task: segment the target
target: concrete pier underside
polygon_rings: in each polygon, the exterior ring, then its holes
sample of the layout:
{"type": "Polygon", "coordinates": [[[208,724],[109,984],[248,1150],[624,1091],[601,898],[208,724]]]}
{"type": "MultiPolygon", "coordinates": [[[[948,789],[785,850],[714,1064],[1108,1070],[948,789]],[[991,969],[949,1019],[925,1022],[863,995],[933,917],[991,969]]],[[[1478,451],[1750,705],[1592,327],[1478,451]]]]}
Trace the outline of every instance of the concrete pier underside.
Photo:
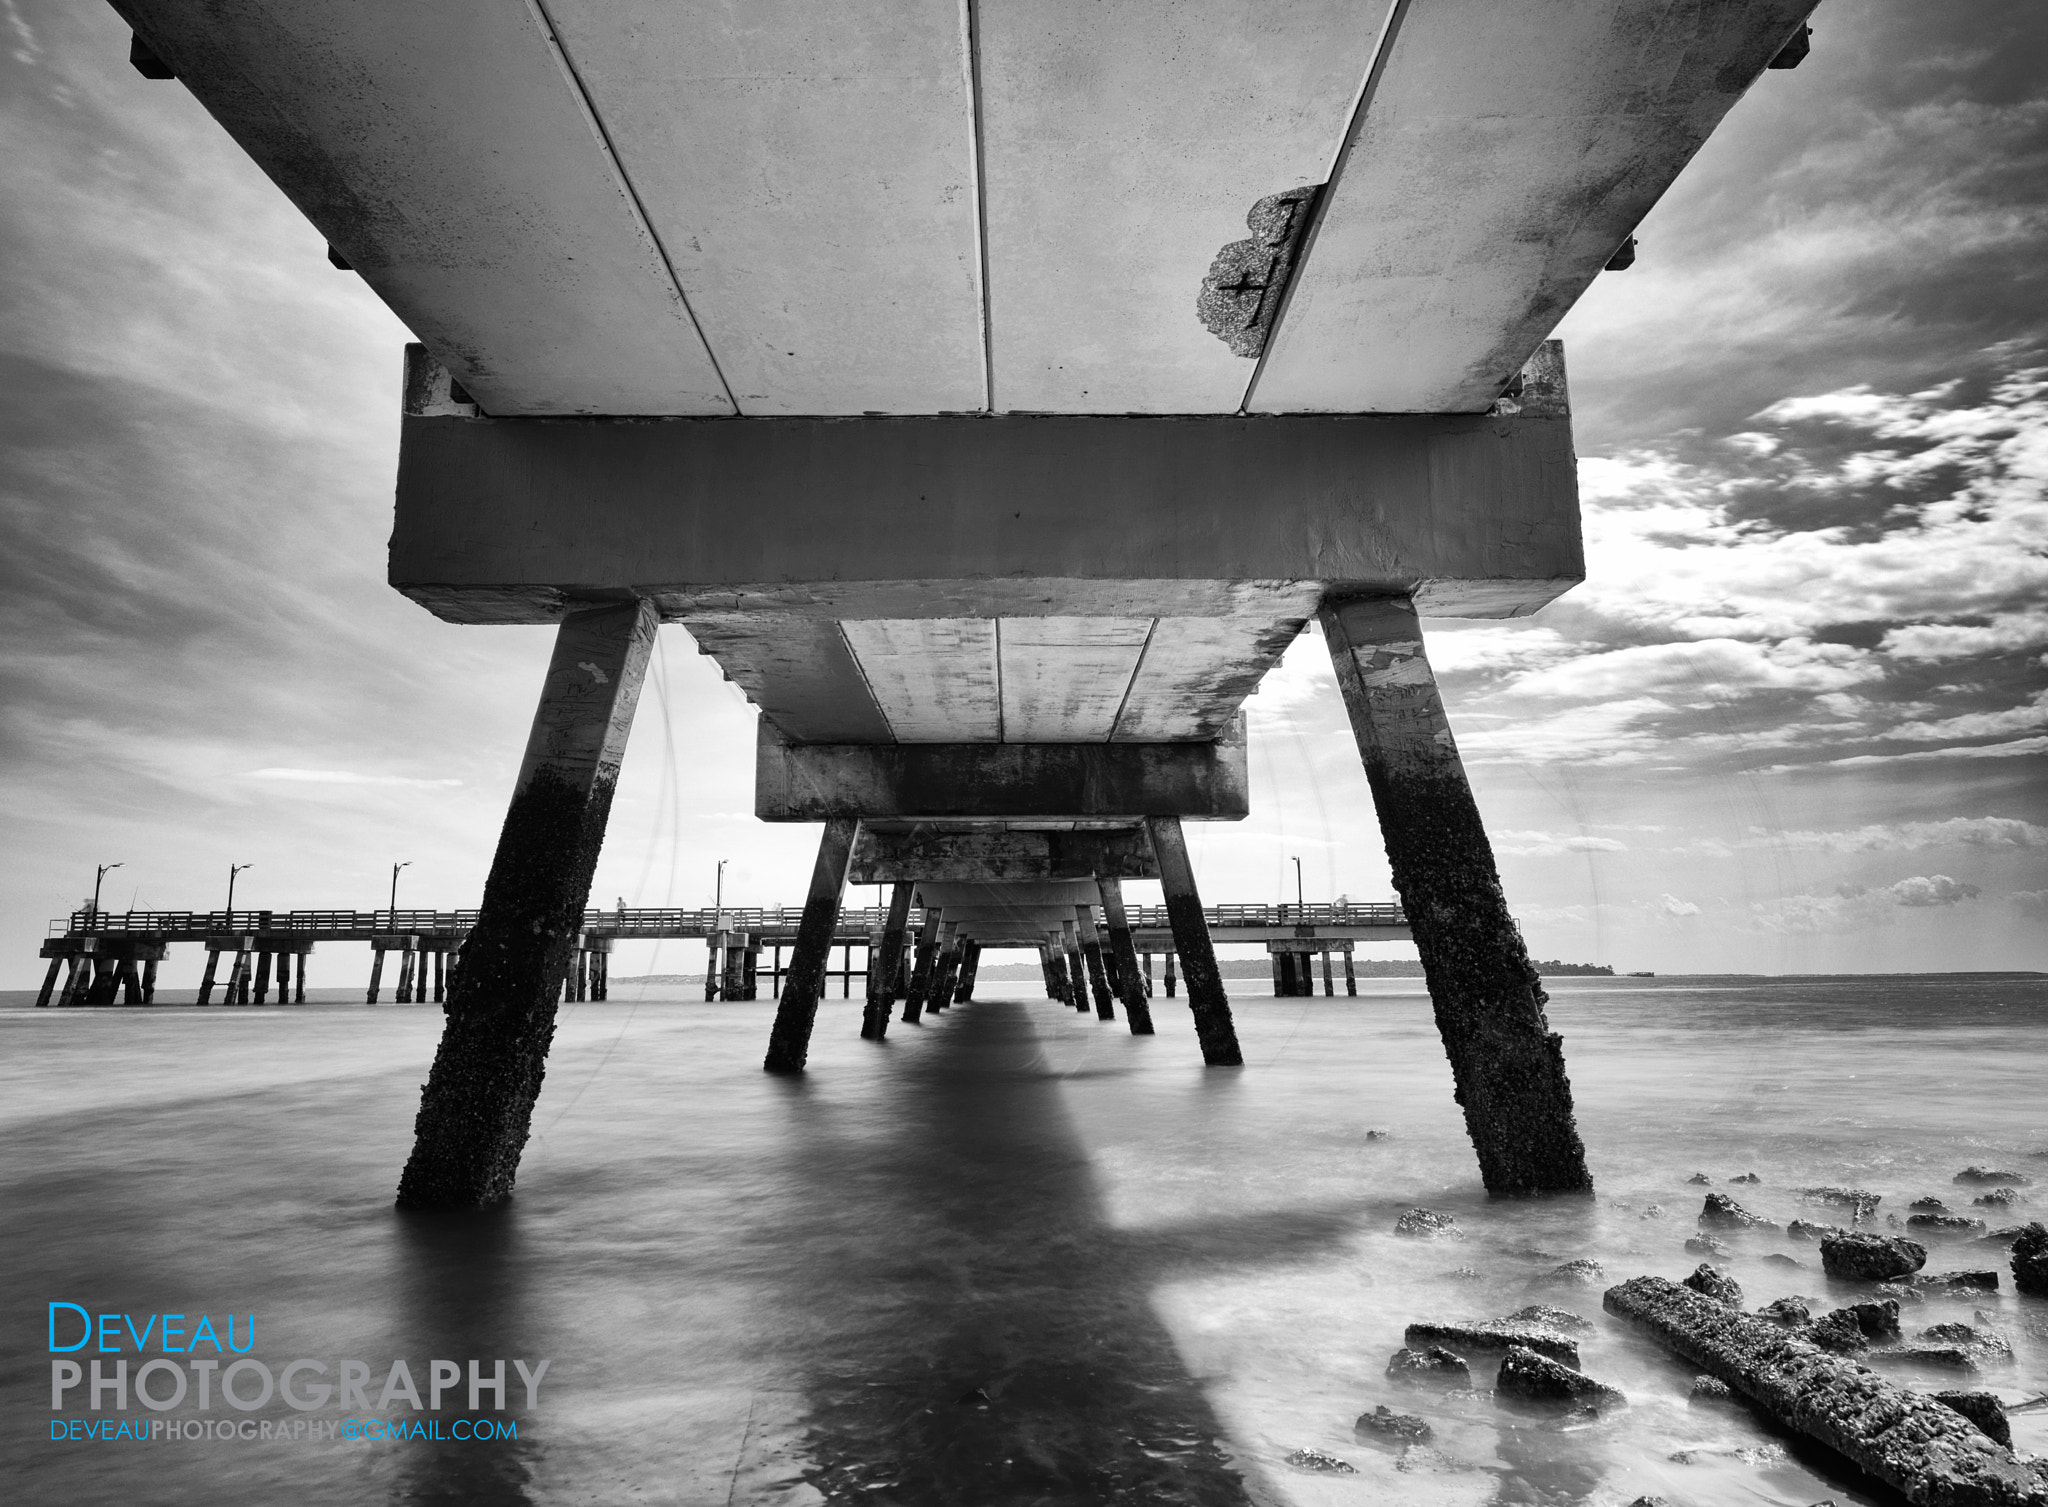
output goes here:
{"type": "MultiPolygon", "coordinates": [[[[1405,889],[1489,1190],[1585,1187],[1569,1091],[1421,649],[1417,617],[1533,613],[1583,576],[1568,394],[1552,329],[1730,107],[1799,29],[1810,1],[1579,0],[1510,9],[1473,0],[1100,6],[1086,1],[713,8],[543,0],[525,6],[335,7],[317,0],[115,0],[160,72],[181,80],[410,327],[390,582],[450,622],[564,622],[557,662],[600,612],[680,624],[761,710],[757,814],[826,827],[766,1066],[800,1071],[845,880],[981,887],[929,910],[904,993],[904,1020],[945,1006],[1007,907],[1045,944],[1048,979],[1080,1005],[1144,1015],[1117,880],[1159,878],[1205,1062],[1240,1062],[1181,824],[1246,814],[1242,704],[1310,618],[1393,612],[1409,640],[1346,639],[1338,662],[1397,880],[1405,889]],[[1026,905],[1012,887],[1066,883],[1083,897],[1026,905]],[[1249,310],[1244,329],[1218,327],[1216,307],[1249,310]]],[[[509,1193],[567,953],[506,939],[489,971],[462,963],[405,1193],[411,1202],[486,1202],[509,1193]],[[458,1115],[494,1143],[446,1153],[454,1083],[495,1085],[458,1115]]],[[[609,785],[576,774],[574,842],[536,820],[524,769],[476,932],[487,939],[544,938],[586,884],[609,785]],[[559,871],[534,885],[536,855],[559,850],[559,871]]],[[[552,678],[539,720],[579,714],[585,744],[622,742],[633,698],[576,711],[552,678]]],[[[887,971],[862,1029],[881,1037],[900,985],[887,971]]]]}

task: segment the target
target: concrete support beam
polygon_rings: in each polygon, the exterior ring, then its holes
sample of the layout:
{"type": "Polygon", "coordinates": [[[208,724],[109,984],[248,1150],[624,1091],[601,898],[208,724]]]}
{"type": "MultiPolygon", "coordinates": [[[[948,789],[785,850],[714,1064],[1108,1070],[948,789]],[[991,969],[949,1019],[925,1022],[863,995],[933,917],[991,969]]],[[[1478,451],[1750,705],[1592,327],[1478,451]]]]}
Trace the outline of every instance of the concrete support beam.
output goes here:
{"type": "Polygon", "coordinates": [[[838,816],[826,822],[763,1067],[772,1073],[799,1073],[804,1069],[818,1001],[824,989],[830,953],[858,826],[856,818],[838,816]]]}
{"type": "Polygon", "coordinates": [[[1372,791],[1394,880],[1422,960],[1437,1019],[1486,1188],[1495,1195],[1591,1189],[1559,1037],[1550,1032],[1543,1007],[1547,999],[1503,894],[1490,847],[1426,657],[1414,605],[1405,598],[1379,598],[1328,605],[1320,618],[1372,791]]]}
{"type": "Polygon", "coordinates": [[[1106,874],[1126,878],[1157,878],[1148,842],[1136,826],[1124,831],[950,831],[923,825],[907,831],[876,831],[864,826],[849,881],[858,884],[916,881],[956,883],[1006,883],[1082,879],[1106,874]]]}
{"type": "Polygon", "coordinates": [[[398,1202],[405,1207],[474,1208],[495,1204],[510,1195],[544,1073],[561,984],[576,946],[623,752],[658,622],[651,604],[630,602],[576,611],[563,619],[475,926],[464,943],[462,963],[446,1006],[447,1022],[416,1120],[414,1150],[399,1185],[398,1202]]]}
{"type": "Polygon", "coordinates": [[[1089,986],[1085,964],[1082,954],[1077,922],[1072,917],[1062,921],[1060,931],[1060,946],[1070,984],[1070,1005],[1080,1013],[1087,1013],[1090,1007],[1088,994],[1089,986]]]}
{"type": "Polygon", "coordinates": [[[909,880],[897,880],[892,887],[890,904],[879,947],[871,953],[861,1034],[863,1039],[880,1040],[885,1038],[906,936],[907,923],[914,886],[909,880]]]}
{"type": "Polygon", "coordinates": [[[1103,875],[1098,882],[1103,907],[1113,977],[1124,1005],[1131,1033],[1135,1035],[1155,1034],[1148,1003],[1149,985],[1140,972],[1119,878],[1103,875]]]}
{"type": "MultiPolygon", "coordinates": [[[[1179,820],[1168,817],[1148,819],[1146,825],[1161,872],[1161,882],[1177,955],[1187,979],[1189,1003],[1206,1065],[1241,1067],[1243,1060],[1179,820]]],[[[1167,961],[1167,994],[1174,993],[1174,954],[1167,961]]]]}
{"type": "Polygon", "coordinates": [[[765,610],[833,619],[947,616],[1012,596],[1022,612],[1202,615],[1246,583],[1303,583],[1314,593],[1418,592],[1436,613],[1498,617],[1531,612],[1584,577],[1569,417],[1548,409],[1514,413],[1178,417],[1019,415],[844,419],[519,420],[409,414],[403,419],[390,584],[450,621],[533,622],[554,619],[566,599],[614,593],[656,597],[668,617],[765,610]],[[846,529],[847,517],[886,520],[886,526],[846,529]],[[1246,527],[1246,499],[1258,499],[1258,527],[1246,527]]]}
{"type": "Polygon", "coordinates": [[[1226,736],[1213,743],[1121,743],[799,744],[788,741],[765,716],[758,725],[756,815],[766,821],[820,821],[837,815],[863,818],[1092,819],[1158,815],[1217,820],[1241,820],[1249,810],[1244,720],[1239,713],[1226,736]]]}

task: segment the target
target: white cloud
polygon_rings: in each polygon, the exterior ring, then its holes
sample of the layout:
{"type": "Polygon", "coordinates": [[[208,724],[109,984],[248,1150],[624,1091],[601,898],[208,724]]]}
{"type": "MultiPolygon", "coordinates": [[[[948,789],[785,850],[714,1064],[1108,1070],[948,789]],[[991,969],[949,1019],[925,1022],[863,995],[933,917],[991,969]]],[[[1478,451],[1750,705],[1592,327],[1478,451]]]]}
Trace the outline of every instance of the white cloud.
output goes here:
{"type": "Polygon", "coordinates": [[[1884,731],[1882,737],[1918,742],[1947,742],[1960,739],[1994,736],[2048,726],[2048,690],[2043,690],[2028,703],[1991,712],[1962,714],[1932,721],[1918,720],[1899,724],[1884,731]]]}
{"type": "Polygon", "coordinates": [[[349,771],[268,767],[247,772],[247,778],[299,783],[368,786],[412,787],[425,788],[462,786],[463,780],[451,778],[418,778],[390,775],[365,774],[349,771]]]}
{"type": "Polygon", "coordinates": [[[1743,845],[1841,852],[1914,851],[1932,847],[2017,848],[2048,847],[2048,828],[2022,820],[1996,817],[1957,817],[1940,821],[1866,825],[1859,828],[1834,831],[1797,830],[1769,834],[1753,828],[1754,838],[1743,845]]]}
{"type": "Polygon", "coordinates": [[[1859,755],[1799,764],[1769,766],[1761,772],[1775,773],[1824,768],[1863,767],[1882,764],[1933,761],[1957,758],[2003,758],[2048,753],[2048,734],[2001,743],[1917,751],[1904,753],[1859,755]]]}
{"type": "Polygon", "coordinates": [[[1699,915],[1702,909],[1697,904],[1666,893],[1661,896],[1657,901],[1649,903],[1651,908],[1664,915],[1675,918],[1699,915]]]}
{"type": "Polygon", "coordinates": [[[1522,673],[1507,688],[1517,695],[1586,699],[1662,694],[1680,703],[1714,703],[1760,690],[1837,691],[1875,677],[1880,672],[1867,652],[1844,645],[1816,644],[1799,638],[1771,645],[1719,638],[1621,648],[1522,673]]]}
{"type": "Polygon", "coordinates": [[[1924,909],[1952,906],[1978,898],[1980,887],[1940,874],[1910,877],[1880,888],[1845,887],[1832,895],[1801,894],[1751,904],[1752,923],[1763,930],[1780,933],[1823,933],[1868,929],[1885,924],[1896,908],[1924,909]]]}
{"type": "Polygon", "coordinates": [[[1917,623],[1887,630],[1878,648],[1896,659],[1938,662],[2029,649],[2048,643],[2048,611],[2000,613],[1986,624],[1917,623]]]}
{"type": "Polygon", "coordinates": [[[1508,856],[1552,856],[1570,852],[1603,852],[1626,851],[1627,845],[1615,839],[1578,834],[1567,834],[1544,831],[1503,830],[1489,834],[1496,854],[1508,856]]]}

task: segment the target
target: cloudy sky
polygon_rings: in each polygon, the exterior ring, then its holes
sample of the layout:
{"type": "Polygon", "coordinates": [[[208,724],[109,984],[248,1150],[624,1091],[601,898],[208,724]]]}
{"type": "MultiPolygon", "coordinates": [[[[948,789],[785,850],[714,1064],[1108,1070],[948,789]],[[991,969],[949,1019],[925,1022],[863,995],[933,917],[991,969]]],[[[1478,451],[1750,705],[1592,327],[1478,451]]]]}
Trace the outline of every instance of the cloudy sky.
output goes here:
{"type": "MultiPolygon", "coordinates": [[[[1642,228],[1637,266],[1603,278],[1566,323],[1589,542],[1587,583],[1527,622],[1443,625],[1431,641],[1514,905],[1536,954],[1670,972],[2048,967],[2048,67],[2048,9],[2024,0],[1824,0],[1806,64],[1765,76],[1642,228]]],[[[275,907],[382,904],[392,862],[407,859],[401,904],[471,905],[480,888],[548,647],[549,630],[445,626],[383,586],[403,330],[176,84],[141,80],[112,11],[71,0],[0,1],[0,609],[7,639],[0,660],[0,985],[31,986],[44,924],[85,896],[104,861],[111,905],[217,906],[229,862],[253,862],[237,897],[275,907]]],[[[708,904],[716,860],[741,903],[799,899],[815,833],[752,821],[752,712],[678,629],[667,629],[635,733],[595,895],[649,904],[708,904]]],[[[1373,816],[1320,640],[1307,636],[1252,702],[1255,818],[1196,834],[1209,899],[1286,898],[1300,855],[1312,898],[1389,893],[1373,816]]],[[[348,983],[367,963],[340,948],[315,960],[314,982],[348,983]]],[[[678,946],[619,970],[695,964],[678,946]]]]}

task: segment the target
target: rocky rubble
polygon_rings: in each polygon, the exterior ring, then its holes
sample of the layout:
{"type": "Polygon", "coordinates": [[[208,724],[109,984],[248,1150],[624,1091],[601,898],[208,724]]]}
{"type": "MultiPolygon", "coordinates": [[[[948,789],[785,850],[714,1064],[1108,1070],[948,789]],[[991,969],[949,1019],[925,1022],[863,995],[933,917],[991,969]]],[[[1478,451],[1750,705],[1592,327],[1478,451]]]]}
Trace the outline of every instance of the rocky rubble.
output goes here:
{"type": "Polygon", "coordinates": [[[1955,1408],[1893,1385],[1852,1360],[1831,1354],[1796,1334],[1658,1277],[1639,1277],[1607,1290],[1607,1311],[1639,1325],[1682,1358],[1722,1380],[1786,1426],[1833,1449],[1916,1502],[1935,1507],[2048,1507],[2048,1477],[2024,1464],[1955,1408]]]}
{"type": "Polygon", "coordinates": [[[1924,1247],[1910,1240],[1871,1233],[1835,1232],[1821,1240],[1822,1269],[1831,1277],[1848,1280],[1885,1281],[1917,1272],[1925,1263],[1927,1254],[1924,1247]]]}

